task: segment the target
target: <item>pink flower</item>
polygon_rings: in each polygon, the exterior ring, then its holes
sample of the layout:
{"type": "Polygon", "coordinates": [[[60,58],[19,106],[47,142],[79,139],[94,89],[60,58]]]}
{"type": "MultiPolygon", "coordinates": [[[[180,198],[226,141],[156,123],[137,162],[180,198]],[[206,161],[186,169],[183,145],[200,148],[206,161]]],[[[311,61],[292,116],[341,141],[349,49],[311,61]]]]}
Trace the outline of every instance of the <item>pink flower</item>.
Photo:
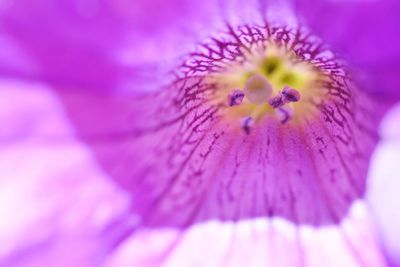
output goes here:
{"type": "MultiPolygon", "coordinates": [[[[44,1],[37,3],[27,1],[9,2],[0,8],[1,33],[0,72],[3,78],[0,85],[3,102],[0,119],[4,149],[1,153],[0,177],[2,185],[0,239],[4,245],[0,253],[0,266],[232,266],[294,266],[301,265],[320,266],[332,261],[332,266],[385,266],[388,262],[386,251],[382,249],[368,208],[363,200],[367,189],[366,179],[372,153],[379,139],[377,127],[384,113],[399,95],[394,82],[399,72],[398,3],[394,1],[349,2],[309,1],[194,1],[179,0],[157,1],[44,1]],[[231,105],[233,95],[241,97],[231,105]]],[[[392,228],[383,223],[383,237],[392,228]]]]}

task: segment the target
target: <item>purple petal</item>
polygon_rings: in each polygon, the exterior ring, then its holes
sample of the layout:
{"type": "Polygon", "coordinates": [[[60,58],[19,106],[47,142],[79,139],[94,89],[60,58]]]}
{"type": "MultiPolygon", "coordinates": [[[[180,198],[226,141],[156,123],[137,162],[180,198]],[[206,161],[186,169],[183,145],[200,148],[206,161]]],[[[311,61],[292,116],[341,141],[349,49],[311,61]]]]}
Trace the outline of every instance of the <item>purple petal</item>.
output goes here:
{"type": "MultiPolygon", "coordinates": [[[[325,66],[335,81],[320,88],[328,95],[326,102],[308,104],[319,114],[314,118],[304,118],[301,128],[291,124],[283,125],[275,119],[267,119],[249,136],[244,135],[231,124],[221,119],[223,108],[220,104],[207,104],[207,99],[216,92],[204,82],[202,75],[218,69],[219,64],[204,60],[210,55],[206,52],[182,65],[185,75],[159,92],[138,98],[131,98],[116,95],[112,96],[75,95],[67,93],[63,98],[79,128],[83,138],[89,142],[100,162],[111,176],[132,194],[134,212],[139,213],[145,226],[171,226],[183,227],[207,220],[241,220],[247,218],[280,216],[299,224],[311,224],[316,225],[338,223],[347,212],[352,202],[363,196],[365,189],[365,179],[370,155],[377,139],[375,127],[381,112],[346,76],[342,76],[343,69],[328,59],[317,56],[325,54],[323,48],[319,47],[314,52],[315,60],[325,66]],[[86,111],[79,110],[79,106],[85,106],[86,111]]],[[[267,32],[247,27],[232,29],[222,40],[232,45],[226,47],[223,54],[227,58],[235,59],[236,30],[242,34],[243,42],[252,38],[254,33],[267,32]]],[[[315,48],[311,46],[300,46],[297,52],[307,54],[303,47],[315,48]]],[[[261,35],[256,38],[265,38],[261,35]]]]}
{"type": "Polygon", "coordinates": [[[81,0],[69,1],[42,1],[38,4],[22,0],[2,7],[0,13],[1,31],[7,44],[0,55],[0,74],[9,76],[43,80],[64,88],[90,89],[100,91],[115,91],[120,90],[131,91],[156,90],[166,72],[175,66],[177,58],[188,53],[201,41],[208,37],[210,32],[216,31],[224,27],[227,21],[233,24],[244,23],[262,23],[263,17],[259,11],[264,5],[255,0],[249,1],[238,0],[232,1],[222,1],[218,4],[212,0],[197,2],[187,0],[127,1],[123,0],[85,1],[81,0]],[[14,64],[17,58],[9,53],[15,50],[14,54],[24,54],[31,64],[14,64]]]}
{"type": "Polygon", "coordinates": [[[215,5],[205,5],[183,0],[157,1],[49,1],[45,0],[38,3],[27,1],[17,1],[3,7],[0,12],[1,30],[5,40],[27,56],[32,66],[28,68],[22,64],[13,64],[14,58],[10,58],[8,49],[0,54],[3,61],[0,65],[2,75],[21,77],[42,80],[66,87],[76,87],[100,91],[132,90],[132,84],[137,85],[138,77],[145,75],[145,82],[149,83],[156,79],[147,77],[150,73],[156,76],[175,58],[194,46],[196,39],[217,24],[222,24],[215,5]]]}
{"type": "Polygon", "coordinates": [[[311,27],[315,32],[331,44],[334,50],[341,53],[347,60],[354,64],[358,71],[363,70],[365,75],[361,78],[367,86],[367,89],[380,94],[384,93],[399,96],[400,92],[398,88],[397,78],[400,73],[400,33],[399,22],[400,2],[396,0],[349,1],[340,1],[320,0],[316,1],[298,0],[296,10],[303,15],[307,25],[311,27]]]}

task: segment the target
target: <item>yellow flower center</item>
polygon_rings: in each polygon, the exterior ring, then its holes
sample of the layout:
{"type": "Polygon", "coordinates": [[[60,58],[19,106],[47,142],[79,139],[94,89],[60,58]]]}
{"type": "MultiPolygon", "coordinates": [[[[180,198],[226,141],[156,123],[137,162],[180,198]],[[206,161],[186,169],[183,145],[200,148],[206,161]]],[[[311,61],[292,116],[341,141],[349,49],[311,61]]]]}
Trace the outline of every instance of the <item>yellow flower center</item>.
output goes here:
{"type": "Polygon", "coordinates": [[[284,47],[280,47],[274,43],[268,42],[263,50],[259,48],[247,51],[245,63],[233,63],[227,66],[226,71],[221,73],[213,74],[208,78],[211,83],[216,84],[217,88],[217,97],[218,101],[226,101],[230,94],[234,90],[243,90],[245,95],[242,102],[238,105],[231,106],[225,109],[223,117],[229,120],[238,120],[249,117],[253,119],[255,124],[260,123],[262,119],[268,116],[273,116],[282,121],[282,116],[291,116],[291,121],[296,121],[300,114],[306,111],[306,106],[304,103],[311,97],[318,96],[318,91],[316,87],[316,80],[322,74],[317,67],[311,63],[298,58],[295,53],[284,47]],[[268,103],[268,100],[279,95],[286,86],[295,89],[301,96],[300,101],[296,102],[286,103],[284,107],[283,114],[268,103]]]}

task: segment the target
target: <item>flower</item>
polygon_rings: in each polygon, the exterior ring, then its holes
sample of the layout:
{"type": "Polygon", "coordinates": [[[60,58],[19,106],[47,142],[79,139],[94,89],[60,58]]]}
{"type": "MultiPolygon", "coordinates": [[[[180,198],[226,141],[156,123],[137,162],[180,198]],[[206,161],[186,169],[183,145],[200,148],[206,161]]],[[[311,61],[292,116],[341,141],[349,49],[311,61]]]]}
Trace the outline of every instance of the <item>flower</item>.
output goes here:
{"type": "MultiPolygon", "coordinates": [[[[318,238],[336,244],[333,248],[325,247],[329,258],[335,258],[334,249],[342,249],[343,264],[383,266],[385,262],[367,213],[355,201],[363,197],[369,159],[378,138],[375,128],[387,106],[383,103],[388,95],[398,96],[391,82],[398,73],[396,68],[398,52],[394,25],[398,4],[393,1],[348,4],[317,1],[315,6],[294,0],[294,8],[287,1],[221,1],[219,6],[211,1],[194,3],[181,0],[146,2],[142,1],[128,2],[120,0],[111,2],[86,1],[29,3],[25,1],[13,2],[1,10],[2,29],[5,35],[2,70],[5,76],[45,83],[25,84],[5,82],[5,99],[26,98],[24,107],[6,106],[15,126],[4,136],[9,140],[27,134],[41,138],[13,147],[4,156],[14,164],[18,163],[21,155],[28,155],[26,171],[21,173],[30,177],[22,188],[22,179],[5,179],[5,188],[14,188],[5,198],[17,203],[22,197],[12,198],[14,193],[28,192],[28,201],[40,205],[30,213],[23,212],[19,220],[9,214],[6,226],[16,230],[4,238],[10,243],[2,252],[4,265],[50,265],[57,261],[65,265],[96,266],[102,264],[118,266],[167,264],[171,266],[212,265],[244,265],[247,254],[260,256],[252,264],[256,266],[268,261],[283,265],[320,264],[318,238]],[[328,23],[345,17],[333,14],[336,10],[348,12],[350,21],[344,27],[334,26],[346,37],[337,38],[328,23]],[[217,251],[207,264],[203,253],[196,255],[192,251],[199,243],[204,251],[210,248],[217,251]],[[357,22],[383,38],[379,40],[362,35],[357,22]],[[376,8],[385,13],[369,23],[364,20],[376,8]],[[357,33],[362,41],[350,51],[347,45],[357,33]],[[252,242],[273,252],[265,256],[261,249],[253,252],[252,242]],[[287,250],[294,252],[293,258],[273,257],[287,250]],[[74,127],[68,127],[61,105],[74,127]],[[34,109],[40,107],[36,116],[31,114],[30,103],[34,109]],[[343,54],[349,65],[336,55],[336,51],[343,54]],[[16,220],[20,222],[19,228],[12,227],[16,220]],[[147,241],[151,249],[141,247],[147,241]],[[65,254],[67,248],[77,253],[65,254]],[[232,95],[241,96],[232,102],[232,95]],[[366,247],[367,255],[359,253],[366,247]]],[[[16,167],[9,163],[4,175],[12,177],[16,167]]]]}

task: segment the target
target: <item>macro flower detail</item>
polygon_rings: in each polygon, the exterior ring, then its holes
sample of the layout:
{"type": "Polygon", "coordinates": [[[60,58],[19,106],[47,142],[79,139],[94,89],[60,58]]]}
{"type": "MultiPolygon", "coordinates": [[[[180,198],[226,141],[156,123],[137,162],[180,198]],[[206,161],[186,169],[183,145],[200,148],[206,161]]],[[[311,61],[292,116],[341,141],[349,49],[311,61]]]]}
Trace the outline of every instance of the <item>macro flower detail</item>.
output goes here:
{"type": "Polygon", "coordinates": [[[229,26],[227,31],[211,38],[200,46],[174,71],[175,80],[164,89],[135,100],[135,114],[140,114],[134,121],[134,138],[125,144],[133,149],[134,165],[132,179],[119,181],[126,187],[131,188],[134,204],[134,211],[139,214],[144,225],[153,226],[169,225],[184,227],[198,222],[212,219],[237,221],[246,218],[279,216],[288,219],[297,224],[309,224],[316,225],[338,223],[347,212],[351,203],[362,196],[365,190],[365,179],[369,158],[377,138],[374,125],[381,114],[363,90],[354,83],[343,62],[339,59],[316,37],[301,28],[280,27],[268,24],[264,26],[246,25],[237,27],[229,26]],[[139,151],[147,151],[145,155],[139,151]]]}
{"type": "Polygon", "coordinates": [[[397,87],[400,70],[399,0],[345,1],[321,0],[208,0],[200,1],[178,0],[70,0],[9,1],[0,4],[1,37],[0,64],[0,115],[2,147],[0,165],[0,266],[164,267],[305,266],[390,266],[399,264],[398,225],[395,182],[398,176],[395,137],[384,134],[382,124],[396,127],[397,115],[388,121],[383,116],[400,97],[397,87]]]}

